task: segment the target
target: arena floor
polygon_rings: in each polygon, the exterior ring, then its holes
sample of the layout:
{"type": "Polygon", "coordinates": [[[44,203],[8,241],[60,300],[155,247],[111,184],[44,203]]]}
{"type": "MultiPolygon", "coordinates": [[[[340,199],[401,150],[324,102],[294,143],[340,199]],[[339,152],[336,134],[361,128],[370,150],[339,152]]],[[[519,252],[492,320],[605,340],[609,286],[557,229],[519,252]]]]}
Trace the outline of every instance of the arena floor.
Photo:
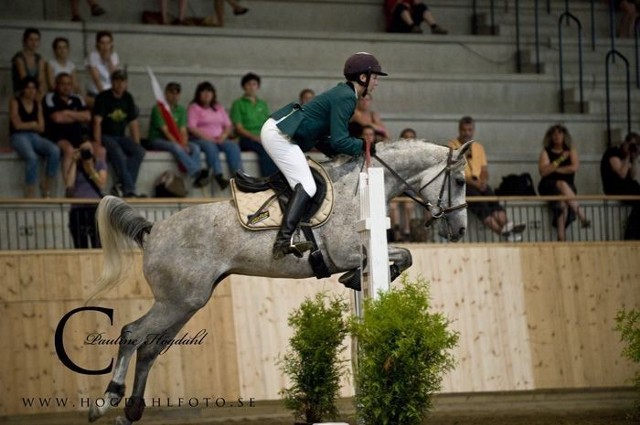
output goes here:
{"type": "MultiPolygon", "coordinates": [[[[630,418],[634,404],[640,397],[633,389],[627,388],[569,391],[541,391],[510,393],[486,393],[439,395],[434,398],[435,409],[424,424],[451,425],[629,425],[639,423],[630,418]]],[[[284,411],[278,401],[258,402],[252,409],[224,410],[217,409],[148,408],[139,425],[171,425],[236,424],[291,425],[295,422],[288,412],[284,411]]],[[[20,425],[76,425],[88,423],[86,412],[66,412],[64,413],[0,417],[0,423],[20,425]]],[[[340,400],[340,409],[346,414],[339,420],[355,425],[353,414],[352,400],[340,400]]],[[[112,411],[95,424],[113,424],[113,418],[122,411],[112,411]]]]}

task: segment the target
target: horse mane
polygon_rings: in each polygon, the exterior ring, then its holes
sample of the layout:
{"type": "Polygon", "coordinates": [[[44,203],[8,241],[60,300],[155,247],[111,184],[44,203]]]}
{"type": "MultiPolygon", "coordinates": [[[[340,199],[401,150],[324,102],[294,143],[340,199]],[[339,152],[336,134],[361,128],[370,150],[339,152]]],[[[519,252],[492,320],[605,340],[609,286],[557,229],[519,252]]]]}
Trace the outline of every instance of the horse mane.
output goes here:
{"type": "MultiPolygon", "coordinates": [[[[446,146],[422,139],[399,139],[391,141],[376,143],[376,152],[383,156],[388,152],[392,152],[408,151],[413,153],[431,150],[432,152],[441,151],[437,155],[442,155],[442,159],[444,159],[445,152],[448,152],[448,147],[446,146]],[[445,149],[437,149],[439,148],[447,148],[445,149]]],[[[328,173],[333,181],[337,181],[341,178],[351,173],[356,169],[361,170],[363,169],[364,156],[362,155],[356,157],[340,154],[328,160],[319,162],[325,169],[328,173]]]]}

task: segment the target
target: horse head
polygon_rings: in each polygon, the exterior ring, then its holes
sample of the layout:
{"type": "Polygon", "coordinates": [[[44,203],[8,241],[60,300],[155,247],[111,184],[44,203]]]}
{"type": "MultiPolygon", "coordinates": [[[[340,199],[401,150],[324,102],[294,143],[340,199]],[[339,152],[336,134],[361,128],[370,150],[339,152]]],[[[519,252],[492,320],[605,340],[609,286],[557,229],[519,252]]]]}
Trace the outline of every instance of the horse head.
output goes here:
{"type": "Polygon", "coordinates": [[[438,224],[438,234],[450,241],[456,242],[465,234],[467,223],[464,170],[465,164],[465,155],[472,142],[468,142],[455,151],[447,147],[421,141],[397,141],[381,147],[378,151],[377,159],[386,168],[387,196],[392,198],[404,192],[425,209],[426,227],[438,224]]]}

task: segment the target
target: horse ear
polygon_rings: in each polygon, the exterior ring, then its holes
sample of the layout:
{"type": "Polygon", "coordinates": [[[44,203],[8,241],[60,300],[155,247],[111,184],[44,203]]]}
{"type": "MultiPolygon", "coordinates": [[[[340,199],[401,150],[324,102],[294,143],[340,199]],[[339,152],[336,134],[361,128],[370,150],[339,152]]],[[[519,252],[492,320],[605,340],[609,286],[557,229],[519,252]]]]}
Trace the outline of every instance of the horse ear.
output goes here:
{"type": "Polygon", "coordinates": [[[471,147],[471,146],[474,141],[475,140],[470,140],[462,145],[458,150],[458,158],[460,158],[464,156],[471,147]]]}

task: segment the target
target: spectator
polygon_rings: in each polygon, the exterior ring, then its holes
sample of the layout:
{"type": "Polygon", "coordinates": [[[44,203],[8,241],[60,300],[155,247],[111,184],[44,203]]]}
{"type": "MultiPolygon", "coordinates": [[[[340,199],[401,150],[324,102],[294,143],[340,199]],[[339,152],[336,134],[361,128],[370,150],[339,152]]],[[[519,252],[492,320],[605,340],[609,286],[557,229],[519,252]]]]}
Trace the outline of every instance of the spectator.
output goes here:
{"type": "Polygon", "coordinates": [[[54,54],[54,58],[48,61],[47,65],[47,83],[50,91],[54,91],[56,88],[56,78],[59,74],[64,73],[68,74],[72,81],[72,89],[74,93],[79,93],[79,86],[77,76],[76,66],[73,62],[69,60],[69,39],[62,37],[58,37],[53,40],[52,46],[54,54]]]}
{"type": "MultiPolygon", "coordinates": [[[[393,242],[407,242],[411,241],[411,221],[414,215],[414,206],[413,202],[406,202],[402,203],[392,199],[389,204],[390,216],[392,228],[391,236],[390,240],[393,242]]],[[[418,137],[413,129],[408,128],[401,131],[399,139],[404,140],[414,140],[418,137]]]]}
{"type": "Polygon", "coordinates": [[[38,155],[43,156],[47,160],[46,175],[41,185],[42,197],[50,197],[55,179],[59,168],[60,152],[55,144],[41,136],[44,131],[44,117],[37,98],[38,81],[32,77],[25,77],[21,83],[19,96],[11,98],[9,107],[10,121],[10,141],[12,146],[21,158],[26,161],[25,176],[25,197],[33,199],[36,195],[36,185],[38,178],[38,155]]]}
{"type": "MultiPolygon", "coordinates": [[[[67,170],[72,163],[75,150],[82,144],[88,131],[88,126],[91,120],[91,116],[82,98],[72,93],[73,85],[71,76],[66,73],[59,73],[55,79],[55,92],[48,92],[43,101],[46,132],[48,138],[58,145],[62,152],[62,169],[67,170]]],[[[99,157],[104,160],[106,151],[100,146],[93,146],[99,153],[99,157]]]]}
{"type": "MultiPolygon", "coordinates": [[[[214,8],[215,16],[206,17],[203,22],[205,24],[203,25],[224,27],[224,4],[225,0],[218,0],[214,0],[214,8]]],[[[250,9],[240,6],[236,0],[226,0],[232,8],[234,15],[243,15],[247,13],[250,9]]]]}
{"type": "Polygon", "coordinates": [[[221,189],[225,189],[229,183],[228,179],[224,178],[221,163],[219,157],[220,151],[225,153],[230,175],[233,175],[242,168],[240,148],[237,143],[228,139],[232,129],[230,118],[222,105],[218,103],[214,86],[208,82],[203,82],[197,86],[193,100],[188,109],[188,129],[194,137],[193,143],[197,144],[205,154],[209,166],[212,170],[213,174],[221,189]]]}
{"type": "Polygon", "coordinates": [[[312,89],[306,88],[299,93],[299,101],[300,105],[304,105],[311,101],[315,96],[315,92],[312,89]]]}
{"type": "Polygon", "coordinates": [[[262,176],[270,176],[278,171],[276,166],[264,149],[260,134],[262,126],[269,117],[269,109],[266,103],[257,97],[261,81],[259,76],[253,73],[248,73],[242,77],[241,86],[244,91],[243,96],[233,102],[230,113],[232,122],[239,140],[241,150],[246,151],[254,151],[258,156],[260,171],[262,176]]]}
{"type": "Polygon", "coordinates": [[[179,104],[181,89],[180,83],[170,82],[165,86],[165,98],[171,110],[172,117],[180,133],[178,139],[169,129],[169,127],[165,121],[158,105],[154,106],[151,111],[151,115],[148,138],[149,140],[149,147],[154,150],[170,152],[176,160],[193,179],[193,187],[202,187],[209,183],[209,170],[200,168],[200,147],[196,144],[188,141],[187,124],[187,113],[185,108],[179,104]]]}
{"type": "MultiPolygon", "coordinates": [[[[107,12],[94,0],[87,0],[87,4],[89,5],[92,16],[96,17],[104,15],[107,12]]],[[[74,22],[81,22],[82,20],[79,11],[79,0],[70,0],[71,12],[71,16],[72,16],[71,20],[74,22]]]]}
{"type": "Polygon", "coordinates": [[[302,258],[304,251],[311,248],[308,242],[297,243],[293,239],[293,234],[317,189],[303,152],[310,150],[321,140],[327,140],[328,148],[333,152],[359,156],[365,145],[361,139],[350,136],[348,132],[348,121],[355,111],[357,97],[366,96],[367,92],[376,89],[379,75],[388,75],[382,71],[380,64],[373,55],[363,52],[359,52],[349,57],[345,62],[343,74],[347,81],[319,95],[302,108],[296,103],[291,103],[278,110],[265,122],[261,132],[265,147],[287,180],[293,192],[282,221],[272,252],[275,259],[280,259],[289,254],[302,258]]]}
{"type": "Polygon", "coordinates": [[[118,69],[120,64],[118,54],[114,51],[113,34],[109,31],[101,31],[96,34],[96,50],[90,53],[85,62],[89,76],[89,80],[87,88],[87,102],[89,107],[93,107],[93,103],[96,96],[103,91],[111,89],[111,76],[114,71],[118,69]]]}
{"type": "Polygon", "coordinates": [[[372,98],[370,94],[366,96],[358,99],[356,108],[349,124],[349,131],[352,136],[357,136],[362,134],[365,126],[372,126],[376,134],[376,141],[382,141],[388,139],[388,134],[386,129],[380,118],[379,114],[371,109],[371,104],[372,98]]]}
{"type": "MultiPolygon", "coordinates": [[[[162,24],[168,25],[172,23],[169,18],[168,9],[168,0],[159,0],[160,4],[162,24]]],[[[187,0],[179,0],[179,14],[176,24],[184,24],[185,22],[187,0]]]]}
{"type": "Polygon", "coordinates": [[[417,135],[414,129],[410,128],[406,128],[401,131],[400,135],[400,139],[404,139],[411,140],[417,139],[417,135]]]}
{"type": "MultiPolygon", "coordinates": [[[[540,153],[538,164],[539,172],[542,178],[538,187],[539,195],[561,195],[571,198],[575,198],[577,192],[574,182],[575,174],[579,166],[579,159],[577,151],[572,145],[572,139],[567,129],[563,125],[557,124],[552,126],[546,131],[543,142],[544,149],[540,153]]],[[[591,224],[580,208],[578,202],[572,199],[564,201],[554,201],[550,203],[553,215],[552,223],[557,229],[559,241],[566,241],[566,228],[578,215],[582,228],[588,228],[591,224]]]]}
{"type": "MultiPolygon", "coordinates": [[[[507,217],[505,210],[498,202],[492,201],[474,202],[469,204],[469,210],[473,213],[489,228],[495,233],[505,238],[509,241],[519,241],[523,239],[521,233],[527,228],[525,224],[514,225],[507,217]]],[[[495,196],[494,191],[488,183],[489,179],[488,164],[483,146],[475,140],[467,154],[465,170],[466,196],[495,196]]],[[[459,137],[449,142],[450,148],[457,149],[465,143],[473,139],[475,130],[475,122],[471,116],[464,116],[459,121],[459,137]]]]}
{"type": "Polygon", "coordinates": [[[127,75],[122,70],[116,70],[111,77],[111,88],[100,93],[95,100],[93,126],[94,141],[105,146],[108,160],[112,164],[119,183],[115,185],[112,193],[127,197],[145,197],[136,193],[136,182],[139,170],[146,151],[140,145],[140,133],[138,119],[138,109],[131,95],[127,90],[127,75]],[[131,138],[125,136],[125,132],[128,126],[131,138]]]}
{"type": "MultiPolygon", "coordinates": [[[[603,155],[600,166],[601,175],[604,193],[608,195],[640,195],[640,183],[632,178],[633,163],[638,157],[638,144],[640,137],[637,133],[631,132],[625,138],[619,147],[610,147],[603,155]]],[[[636,240],[640,239],[640,202],[629,202],[628,204],[632,206],[632,210],[627,220],[625,235],[625,239],[632,240],[636,240]]]]}
{"type": "Polygon", "coordinates": [[[21,82],[27,77],[32,77],[37,82],[38,88],[38,99],[41,99],[46,91],[46,79],[45,62],[41,56],[37,53],[40,43],[41,35],[39,30],[35,28],[26,28],[23,33],[22,41],[23,45],[23,49],[15,54],[11,59],[12,69],[11,67],[13,88],[14,95],[18,95],[21,90],[21,82]]]}
{"type": "Polygon", "coordinates": [[[420,0],[384,0],[384,11],[386,19],[387,31],[397,33],[422,33],[420,26],[423,21],[430,26],[432,34],[439,34],[446,35],[449,31],[438,25],[433,15],[426,4],[420,0]]]}
{"type": "Polygon", "coordinates": [[[615,0],[615,6],[620,15],[617,32],[617,36],[620,38],[633,38],[635,35],[635,28],[638,17],[639,3],[637,0],[615,0]]]}
{"type": "MultiPolygon", "coordinates": [[[[74,198],[99,199],[103,196],[102,192],[107,182],[107,166],[104,160],[96,159],[91,142],[86,142],[77,150],[73,154],[73,161],[68,168],[64,170],[64,177],[67,196],[74,198]]],[[[69,226],[75,249],[87,249],[90,243],[92,248],[101,248],[96,222],[96,214],[97,204],[71,204],[69,216],[69,226]]]]}

